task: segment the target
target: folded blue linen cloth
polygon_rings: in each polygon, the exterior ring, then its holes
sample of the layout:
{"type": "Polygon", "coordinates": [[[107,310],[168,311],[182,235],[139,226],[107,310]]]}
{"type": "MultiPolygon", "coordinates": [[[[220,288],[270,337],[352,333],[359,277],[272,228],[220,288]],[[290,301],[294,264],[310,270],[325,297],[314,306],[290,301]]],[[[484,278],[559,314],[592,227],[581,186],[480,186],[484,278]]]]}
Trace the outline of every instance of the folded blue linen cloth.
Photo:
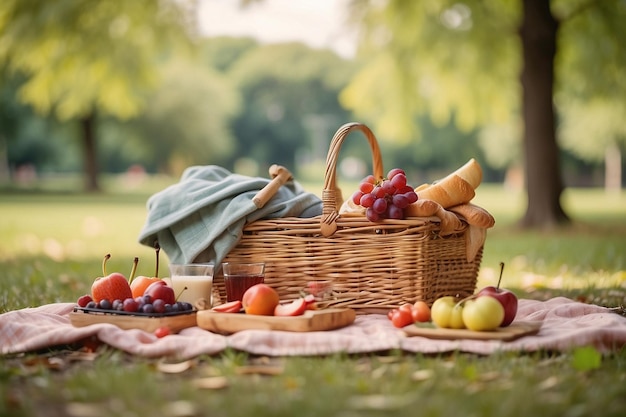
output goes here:
{"type": "Polygon", "coordinates": [[[151,196],[147,202],[148,216],[139,237],[139,243],[153,247],[156,240],[172,263],[211,262],[217,266],[237,244],[241,238],[243,229],[246,224],[257,220],[287,217],[313,217],[322,214],[322,203],[320,198],[313,194],[306,192],[296,181],[291,180],[279,188],[278,192],[261,208],[257,208],[252,199],[264,187],[269,183],[271,179],[244,176],[232,173],[221,167],[213,165],[189,167],[185,170],[180,181],[151,196]]]}

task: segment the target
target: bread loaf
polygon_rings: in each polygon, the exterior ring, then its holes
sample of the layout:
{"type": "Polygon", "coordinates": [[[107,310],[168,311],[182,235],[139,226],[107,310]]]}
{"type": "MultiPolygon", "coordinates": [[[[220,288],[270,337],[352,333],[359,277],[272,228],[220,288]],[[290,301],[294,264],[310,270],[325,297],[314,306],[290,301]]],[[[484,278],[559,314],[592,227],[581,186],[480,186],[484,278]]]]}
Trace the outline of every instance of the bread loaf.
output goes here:
{"type": "Polygon", "coordinates": [[[482,169],[476,160],[472,158],[465,164],[444,178],[431,184],[423,184],[415,188],[416,193],[420,199],[429,199],[440,203],[445,209],[459,204],[468,203],[475,195],[475,190],[480,184],[482,180],[482,169]]]}
{"type": "Polygon", "coordinates": [[[405,208],[405,217],[427,217],[434,216],[437,212],[440,207],[440,204],[432,200],[424,199],[419,199],[405,208]]]}
{"type": "Polygon", "coordinates": [[[489,212],[482,208],[471,203],[465,203],[448,208],[448,210],[461,216],[466,220],[468,224],[484,228],[492,228],[495,224],[495,219],[489,212]]]}
{"type": "Polygon", "coordinates": [[[472,158],[464,165],[458,169],[453,173],[459,176],[470,184],[473,189],[477,189],[482,181],[482,169],[476,160],[472,158]]]}
{"type": "Polygon", "coordinates": [[[417,193],[418,199],[425,199],[432,200],[439,203],[442,207],[446,208],[465,203],[471,201],[475,195],[474,189],[471,184],[456,174],[451,174],[440,181],[425,188],[418,187],[417,193]]]}
{"type": "Polygon", "coordinates": [[[441,222],[440,225],[441,229],[440,234],[444,236],[457,232],[463,228],[463,224],[457,215],[445,209],[440,205],[435,215],[440,218],[441,222]]]}
{"type": "Polygon", "coordinates": [[[354,203],[351,197],[350,199],[345,200],[342,204],[339,211],[339,214],[352,214],[365,215],[365,213],[366,209],[363,207],[354,203]]]}

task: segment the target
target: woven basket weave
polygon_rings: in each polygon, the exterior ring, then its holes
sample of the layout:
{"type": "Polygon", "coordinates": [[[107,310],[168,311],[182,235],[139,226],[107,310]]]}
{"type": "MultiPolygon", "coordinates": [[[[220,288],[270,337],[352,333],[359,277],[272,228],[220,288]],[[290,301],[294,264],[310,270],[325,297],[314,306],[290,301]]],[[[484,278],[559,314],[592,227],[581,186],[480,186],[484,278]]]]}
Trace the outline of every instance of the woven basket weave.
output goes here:
{"type": "MultiPolygon", "coordinates": [[[[336,183],[336,170],[339,151],[345,138],[353,131],[361,131],[367,139],[372,153],[373,173],[376,178],[383,177],[382,159],[376,138],[367,126],[357,123],[348,123],[340,128],[332,139],[327,157],[322,196],[323,214],[312,218],[287,218],[255,221],[245,227],[240,241],[223,262],[240,262],[261,261],[266,263],[265,283],[277,290],[282,301],[298,298],[311,281],[330,281],[331,291],[321,300],[322,307],[350,307],[361,313],[395,308],[405,302],[425,301],[430,304],[443,295],[468,296],[474,292],[482,255],[482,246],[472,261],[467,260],[465,233],[468,225],[462,221],[462,228],[444,236],[440,232],[440,220],[436,217],[415,217],[398,220],[387,219],[374,223],[359,215],[338,213],[343,199],[336,183]]],[[[222,301],[226,299],[223,277],[219,272],[214,278],[214,288],[222,301]]]]}

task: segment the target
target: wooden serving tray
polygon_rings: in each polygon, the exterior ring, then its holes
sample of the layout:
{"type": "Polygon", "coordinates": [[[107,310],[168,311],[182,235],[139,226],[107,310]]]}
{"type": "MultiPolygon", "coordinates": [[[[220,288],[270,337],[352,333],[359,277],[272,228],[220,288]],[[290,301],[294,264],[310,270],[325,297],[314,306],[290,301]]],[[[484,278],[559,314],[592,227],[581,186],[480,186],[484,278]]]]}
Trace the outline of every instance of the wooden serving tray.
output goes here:
{"type": "Polygon", "coordinates": [[[185,328],[196,326],[196,311],[190,311],[174,314],[155,316],[107,313],[101,312],[87,312],[77,309],[69,314],[71,323],[76,327],[84,327],[92,324],[105,323],[113,324],[122,329],[140,329],[148,332],[152,332],[161,327],[168,327],[172,333],[176,333],[185,328]]]}
{"type": "Polygon", "coordinates": [[[428,326],[411,325],[407,326],[402,329],[407,336],[419,336],[434,339],[446,339],[450,340],[463,339],[486,340],[493,340],[510,341],[524,336],[536,334],[540,331],[541,322],[516,322],[507,327],[499,328],[494,331],[474,331],[466,329],[452,329],[438,328],[434,325],[428,326]]]}
{"type": "Polygon", "coordinates": [[[356,317],[355,311],[348,308],[330,308],[317,310],[307,310],[303,315],[290,317],[251,315],[243,313],[221,313],[209,310],[205,310],[197,312],[197,325],[203,329],[222,334],[230,334],[249,329],[266,330],[278,330],[296,332],[326,331],[344,327],[353,323],[356,317]]]}

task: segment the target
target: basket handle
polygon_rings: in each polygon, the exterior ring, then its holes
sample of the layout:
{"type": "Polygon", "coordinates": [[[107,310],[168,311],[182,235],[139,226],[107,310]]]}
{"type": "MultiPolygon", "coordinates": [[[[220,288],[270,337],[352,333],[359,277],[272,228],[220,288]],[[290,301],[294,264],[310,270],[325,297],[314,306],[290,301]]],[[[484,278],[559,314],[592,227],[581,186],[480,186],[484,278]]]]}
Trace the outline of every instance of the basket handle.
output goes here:
{"type": "Polygon", "coordinates": [[[384,174],[381,153],[378,143],[373,133],[366,125],[360,123],[352,122],[340,127],[332,138],[326,161],[326,169],[324,179],[324,187],[322,193],[322,200],[323,208],[321,220],[321,231],[322,235],[328,237],[335,233],[337,226],[336,222],[339,216],[338,209],[343,203],[343,198],[340,190],[337,185],[336,174],[339,152],[342,144],[346,137],[353,131],[357,130],[362,132],[368,141],[372,155],[373,174],[375,178],[382,178],[384,174]]]}
{"type": "Polygon", "coordinates": [[[279,188],[292,178],[291,172],[286,168],[277,164],[273,164],[269,169],[269,173],[272,179],[269,183],[256,193],[252,200],[257,208],[261,208],[275,195],[279,188]]]}

